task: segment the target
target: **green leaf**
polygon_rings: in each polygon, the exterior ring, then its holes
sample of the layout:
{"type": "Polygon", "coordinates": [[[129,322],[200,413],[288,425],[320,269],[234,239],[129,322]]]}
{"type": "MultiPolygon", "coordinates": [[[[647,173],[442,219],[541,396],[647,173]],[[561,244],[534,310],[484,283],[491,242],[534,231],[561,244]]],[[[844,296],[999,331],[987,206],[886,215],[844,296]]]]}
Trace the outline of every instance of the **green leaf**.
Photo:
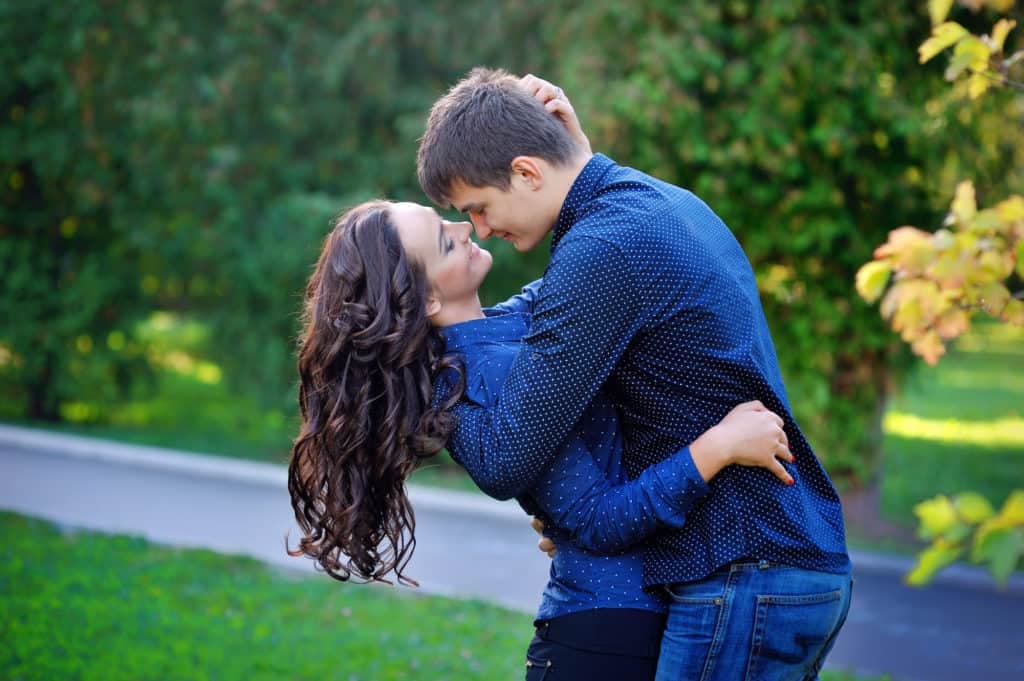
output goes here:
{"type": "Polygon", "coordinates": [[[956,561],[963,552],[963,547],[957,546],[951,547],[946,545],[934,544],[919,554],[917,562],[912,570],[905,578],[906,583],[915,586],[920,586],[930,582],[938,571],[956,561]]]}
{"type": "Polygon", "coordinates": [[[980,556],[981,560],[988,563],[990,571],[999,584],[1005,584],[1007,580],[1020,561],[1024,547],[1024,533],[1019,529],[1006,528],[991,533],[980,550],[975,554],[980,556]]]}
{"type": "Polygon", "coordinates": [[[954,54],[944,74],[945,79],[949,81],[954,81],[971,65],[974,59],[973,55],[960,53],[962,54],[954,54]]]}
{"type": "Polygon", "coordinates": [[[971,524],[977,525],[987,520],[991,517],[995,515],[995,510],[989,501],[983,496],[976,492],[965,492],[957,495],[955,502],[956,509],[962,519],[971,524]]]}
{"type": "Polygon", "coordinates": [[[969,34],[966,29],[956,22],[946,22],[933,28],[932,36],[919,46],[919,63],[925,63],[944,50],[952,46],[969,34]]]}
{"type": "Polygon", "coordinates": [[[1016,253],[1016,272],[1019,277],[1024,278],[1024,238],[1017,242],[1016,253]]]}
{"type": "Polygon", "coordinates": [[[856,274],[856,288],[861,297],[870,303],[875,302],[883,292],[891,274],[891,267],[887,261],[871,261],[862,266],[856,274]]]}
{"type": "Polygon", "coordinates": [[[963,522],[957,522],[942,535],[942,539],[950,545],[959,545],[972,536],[973,526],[963,522]]]}

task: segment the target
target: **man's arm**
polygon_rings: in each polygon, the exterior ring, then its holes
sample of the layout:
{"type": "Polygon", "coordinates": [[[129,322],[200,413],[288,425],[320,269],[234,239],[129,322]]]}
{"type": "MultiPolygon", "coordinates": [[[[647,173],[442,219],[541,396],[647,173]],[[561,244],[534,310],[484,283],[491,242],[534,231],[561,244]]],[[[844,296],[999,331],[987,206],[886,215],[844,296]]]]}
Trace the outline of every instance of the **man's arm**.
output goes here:
{"type": "Polygon", "coordinates": [[[538,279],[523,287],[520,293],[513,296],[505,301],[485,310],[503,313],[524,313],[531,314],[533,310],[542,281],[542,279],[538,279]]]}
{"type": "Polygon", "coordinates": [[[506,499],[522,493],[554,459],[557,449],[613,369],[639,327],[640,301],[624,256],[615,246],[602,240],[568,235],[554,254],[536,300],[530,330],[522,344],[495,406],[486,408],[461,402],[453,409],[459,424],[449,442],[482,490],[495,498],[506,499]]]}

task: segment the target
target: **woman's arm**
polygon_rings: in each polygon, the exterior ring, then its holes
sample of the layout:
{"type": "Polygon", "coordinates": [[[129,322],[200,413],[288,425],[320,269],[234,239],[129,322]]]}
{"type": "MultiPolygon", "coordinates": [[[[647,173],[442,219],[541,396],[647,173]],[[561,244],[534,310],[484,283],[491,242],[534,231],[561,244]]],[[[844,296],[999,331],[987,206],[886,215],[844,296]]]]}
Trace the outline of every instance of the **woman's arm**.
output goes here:
{"type": "Polygon", "coordinates": [[[619,484],[610,483],[581,438],[575,436],[566,442],[554,465],[540,477],[530,495],[555,525],[569,533],[574,543],[587,550],[598,553],[615,553],[643,540],[663,527],[678,528],[684,525],[689,510],[709,492],[707,483],[725,466],[735,464],[769,468],[783,483],[792,484],[793,479],[778,460],[792,461],[780,418],[758,402],[749,402],[738,406],[718,424],[692,443],[664,461],[647,468],[634,480],[619,484]]]}
{"type": "Polygon", "coordinates": [[[523,287],[520,293],[513,296],[507,300],[489,308],[485,308],[485,311],[492,311],[500,313],[523,313],[532,314],[534,304],[543,279],[538,279],[523,287]]]}

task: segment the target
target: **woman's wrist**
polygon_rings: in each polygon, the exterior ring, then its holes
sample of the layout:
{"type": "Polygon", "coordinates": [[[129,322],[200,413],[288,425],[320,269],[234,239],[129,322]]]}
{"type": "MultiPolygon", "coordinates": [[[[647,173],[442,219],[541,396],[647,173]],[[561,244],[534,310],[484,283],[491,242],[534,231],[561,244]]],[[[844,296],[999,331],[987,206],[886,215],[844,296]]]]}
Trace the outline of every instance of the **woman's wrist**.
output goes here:
{"type": "Polygon", "coordinates": [[[730,455],[722,436],[721,427],[716,425],[704,433],[690,445],[690,453],[696,468],[704,481],[709,482],[719,471],[730,463],[730,455]]]}

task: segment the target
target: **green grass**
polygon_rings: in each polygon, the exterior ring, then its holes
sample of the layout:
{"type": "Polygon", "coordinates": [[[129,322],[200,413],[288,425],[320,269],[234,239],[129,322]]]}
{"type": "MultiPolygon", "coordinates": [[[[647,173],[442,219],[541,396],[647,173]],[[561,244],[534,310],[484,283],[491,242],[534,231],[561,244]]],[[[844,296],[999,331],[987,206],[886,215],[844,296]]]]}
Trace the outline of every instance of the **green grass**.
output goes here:
{"type": "Polygon", "coordinates": [[[883,514],[908,526],[915,523],[912,508],[917,502],[940,493],[945,494],[971,489],[981,492],[994,503],[1001,504],[1013,489],[1024,487],[1024,329],[986,324],[966,336],[934,367],[920,366],[891,404],[886,417],[881,496],[883,514]]]}
{"type": "Polygon", "coordinates": [[[337,583],[325,577],[300,577],[276,571],[249,559],[202,551],[159,548],[136,538],[62,532],[46,523],[0,513],[0,528],[5,539],[0,560],[0,597],[6,614],[0,619],[0,676],[12,680],[80,679],[89,681],[204,679],[255,681],[259,679],[336,679],[368,681],[438,679],[512,679],[522,672],[520,661],[531,634],[531,617],[476,602],[422,597],[392,588],[337,583]]]}
{"type": "MultiPolygon", "coordinates": [[[[522,679],[522,657],[532,633],[531,617],[477,602],[421,596],[391,588],[337,583],[323,576],[306,577],[275,570],[250,559],[202,551],[159,548],[137,538],[61,531],[48,523],[0,512],[0,603],[3,607],[0,622],[0,678],[12,681],[47,681],[73,678],[81,681],[198,680],[238,681],[325,679],[361,681],[468,679],[522,679]]],[[[836,672],[823,674],[825,681],[866,681],[858,677],[836,672]]]]}

